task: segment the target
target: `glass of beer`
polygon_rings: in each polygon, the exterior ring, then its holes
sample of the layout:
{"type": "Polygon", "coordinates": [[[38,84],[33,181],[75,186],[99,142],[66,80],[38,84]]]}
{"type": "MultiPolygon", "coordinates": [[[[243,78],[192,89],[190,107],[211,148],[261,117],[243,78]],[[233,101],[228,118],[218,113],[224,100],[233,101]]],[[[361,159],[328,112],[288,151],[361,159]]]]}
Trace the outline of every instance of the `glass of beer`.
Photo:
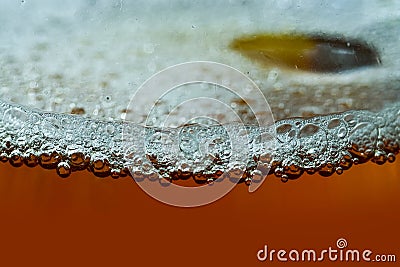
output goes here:
{"type": "MultiPolygon", "coordinates": [[[[22,236],[36,261],[43,246],[56,260],[60,252],[56,247],[88,248],[84,256],[100,263],[111,261],[118,251],[112,244],[123,244],[117,248],[136,251],[134,260],[158,264],[166,262],[204,264],[211,262],[257,264],[256,252],[267,242],[275,247],[324,248],[345,237],[350,247],[371,247],[382,253],[393,253],[396,248],[400,187],[398,155],[400,148],[400,4],[388,1],[318,1],[200,1],[39,1],[8,1],[2,4],[0,34],[0,107],[1,211],[7,219],[0,225],[12,230],[5,235],[2,247],[22,236]],[[184,209],[160,203],[151,198],[170,204],[142,187],[145,182],[166,188],[181,187],[188,192],[194,188],[213,189],[225,183],[228,189],[210,201],[196,202],[196,193],[173,196],[175,203],[198,203],[196,208],[184,209]],[[68,229],[59,235],[67,242],[53,239],[54,231],[68,229]],[[110,249],[109,255],[92,256],[106,247],[110,249]],[[100,230],[104,233],[104,243],[96,241],[100,230]],[[208,251],[206,258],[198,254],[203,249],[208,251]],[[154,245],[158,250],[145,249],[154,245]]],[[[11,260],[17,251],[10,246],[5,260],[11,260]]],[[[120,262],[133,261],[130,257],[120,256],[120,262]]]]}

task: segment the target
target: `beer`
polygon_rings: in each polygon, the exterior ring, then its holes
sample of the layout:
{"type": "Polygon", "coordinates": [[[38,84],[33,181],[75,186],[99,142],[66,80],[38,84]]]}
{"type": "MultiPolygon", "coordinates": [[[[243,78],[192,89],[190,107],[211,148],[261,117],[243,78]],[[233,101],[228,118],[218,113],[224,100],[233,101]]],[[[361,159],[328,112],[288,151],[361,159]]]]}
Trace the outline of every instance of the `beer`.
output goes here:
{"type": "MultiPolygon", "coordinates": [[[[396,253],[398,240],[399,171],[400,113],[398,26],[398,4],[373,1],[360,5],[348,3],[301,4],[298,8],[283,2],[192,3],[155,1],[150,3],[118,1],[40,2],[23,1],[3,4],[2,12],[0,87],[0,193],[2,240],[0,244],[2,262],[20,265],[39,263],[43,266],[83,263],[108,265],[121,263],[170,264],[258,265],[257,252],[267,243],[273,247],[324,249],[344,237],[349,243],[349,248],[371,249],[382,254],[396,253]],[[252,80],[266,99],[267,113],[258,113],[252,108],[261,98],[244,88],[241,95],[228,89],[238,82],[221,79],[221,84],[200,84],[176,86],[165,95],[149,90],[140,100],[135,94],[148,79],[173,66],[188,61],[215,61],[236,69],[252,80]],[[146,181],[194,187],[212,187],[225,180],[235,185],[231,192],[217,201],[202,207],[186,209],[169,206],[152,199],[137,186],[146,181]],[[256,119],[273,114],[273,124],[260,124],[256,119]],[[248,187],[263,183],[258,190],[250,194],[248,187]],[[168,124],[159,124],[160,118],[168,118],[168,124]],[[149,116],[147,107],[155,105],[149,116]]],[[[172,79],[188,76],[190,72],[181,72],[172,79]]],[[[209,69],[204,69],[209,76],[218,76],[209,69]]],[[[170,83],[166,79],[159,87],[170,83]]]]}

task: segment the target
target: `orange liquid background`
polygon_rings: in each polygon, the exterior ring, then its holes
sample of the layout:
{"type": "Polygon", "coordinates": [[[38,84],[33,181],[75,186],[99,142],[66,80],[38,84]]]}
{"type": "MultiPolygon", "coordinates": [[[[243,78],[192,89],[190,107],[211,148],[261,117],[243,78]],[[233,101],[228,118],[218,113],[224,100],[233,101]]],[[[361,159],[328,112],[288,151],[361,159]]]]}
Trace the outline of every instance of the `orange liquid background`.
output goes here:
{"type": "MultiPolygon", "coordinates": [[[[337,239],[344,238],[348,241],[348,249],[370,249],[376,254],[397,254],[397,263],[380,264],[387,266],[398,266],[400,259],[400,174],[400,164],[398,159],[395,163],[380,166],[370,163],[354,167],[340,175],[336,175],[326,178],[316,175],[305,175],[297,180],[284,183],[270,175],[258,190],[250,194],[243,184],[237,186],[221,200],[206,206],[194,208],[181,208],[169,206],[156,201],[143,192],[132,179],[97,178],[86,172],[76,172],[66,179],[59,178],[54,171],[28,167],[14,168],[8,164],[0,164],[0,266],[274,266],[309,265],[328,266],[344,266],[346,262],[298,263],[285,262],[259,262],[255,254],[266,245],[271,249],[299,250],[308,249],[323,250],[330,246],[335,249],[337,239]]],[[[372,263],[349,263],[353,266],[364,266],[372,263]]]]}

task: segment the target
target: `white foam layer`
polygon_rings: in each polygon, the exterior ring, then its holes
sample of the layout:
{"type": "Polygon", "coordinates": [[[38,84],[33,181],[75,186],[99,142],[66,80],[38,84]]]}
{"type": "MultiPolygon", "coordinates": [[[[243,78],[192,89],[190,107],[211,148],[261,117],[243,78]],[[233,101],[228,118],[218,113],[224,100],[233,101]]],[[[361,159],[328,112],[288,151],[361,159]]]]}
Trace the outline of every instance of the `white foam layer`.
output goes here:
{"type": "Polygon", "coordinates": [[[145,80],[158,71],[175,64],[195,60],[208,60],[227,64],[245,73],[256,82],[266,96],[277,119],[295,116],[304,116],[356,109],[380,110],[385,104],[399,101],[400,59],[399,39],[400,33],[399,25],[400,7],[398,2],[365,1],[357,2],[337,1],[333,4],[323,1],[318,5],[313,2],[280,1],[264,3],[260,1],[217,3],[213,1],[188,2],[140,1],[129,2],[124,1],[26,1],[22,6],[19,2],[9,1],[1,8],[0,57],[2,64],[0,71],[0,98],[17,103],[49,111],[68,113],[79,108],[87,117],[105,119],[119,119],[124,116],[130,97],[145,80]],[[381,55],[383,65],[377,68],[371,68],[340,74],[317,74],[286,71],[277,67],[268,68],[262,67],[228,48],[233,39],[241,36],[261,32],[297,32],[307,34],[321,33],[361,39],[375,46],[381,55]]]}
{"type": "Polygon", "coordinates": [[[393,162],[400,148],[400,105],[395,105],[377,113],[362,111],[349,111],[344,113],[306,119],[290,119],[280,121],[270,127],[243,126],[239,124],[223,125],[189,125],[178,128],[170,128],[144,127],[137,124],[120,122],[108,122],[86,119],[79,116],[33,111],[25,107],[0,101],[0,113],[4,114],[0,123],[0,159],[15,166],[27,165],[32,167],[39,164],[45,168],[57,169],[58,174],[63,177],[69,176],[72,171],[88,169],[96,175],[102,177],[111,175],[115,178],[129,174],[138,179],[147,177],[186,178],[190,176],[201,182],[216,178],[226,171],[229,175],[225,178],[230,178],[237,182],[241,177],[234,176],[237,170],[246,171],[246,177],[267,175],[270,169],[279,177],[285,180],[298,178],[305,172],[313,173],[318,172],[322,175],[329,176],[336,172],[340,174],[354,164],[363,163],[371,160],[378,164],[393,162]]]}
{"type": "MultiPolygon", "coordinates": [[[[186,170],[196,159],[187,159],[184,149],[197,150],[196,146],[179,150],[175,154],[149,142],[148,153],[144,151],[128,153],[133,158],[126,159],[126,145],[120,136],[125,127],[133,145],[144,141],[135,138],[145,131],[145,140],[160,134],[159,130],[115,121],[125,117],[130,97],[144,81],[156,72],[175,64],[195,60],[217,61],[234,67],[246,74],[256,82],[268,100],[277,122],[277,151],[272,160],[260,144],[253,143],[259,133],[267,129],[249,126],[250,138],[248,161],[237,163],[232,169],[244,167],[251,173],[258,164],[263,164],[284,180],[299,177],[304,171],[330,175],[335,171],[339,173],[353,164],[370,160],[380,164],[394,159],[399,149],[400,56],[399,41],[400,6],[398,2],[369,1],[356,3],[338,0],[333,4],[323,1],[320,6],[313,2],[280,1],[264,3],[260,1],[220,3],[213,1],[154,2],[136,1],[130,3],[123,1],[48,1],[4,2],[0,11],[0,95],[2,120],[0,124],[1,143],[1,159],[17,166],[24,164],[31,166],[39,164],[46,168],[55,168],[63,178],[75,170],[88,169],[100,176],[110,175],[117,177],[126,175],[129,168],[139,176],[156,174],[172,176],[182,171],[212,176],[228,166],[229,153],[219,161],[206,161],[196,169],[186,170]],[[319,74],[288,71],[277,67],[264,68],[228,48],[234,38],[258,32],[295,32],[307,34],[318,33],[345,36],[362,40],[373,45],[381,55],[382,66],[338,74],[319,74]],[[326,115],[310,119],[286,119],[290,117],[332,113],[346,111],[335,115],[326,115]],[[85,114],[83,116],[63,115],[72,111],[85,114]],[[366,109],[372,111],[354,111],[359,109],[366,109]]],[[[222,143],[215,153],[223,156],[229,141],[222,138],[222,143]]],[[[148,114],[140,114],[142,103],[138,101],[134,115],[141,118],[148,114]]],[[[219,126],[209,133],[211,139],[221,134],[219,126]]],[[[168,135],[175,141],[178,130],[170,129],[168,135]]]]}

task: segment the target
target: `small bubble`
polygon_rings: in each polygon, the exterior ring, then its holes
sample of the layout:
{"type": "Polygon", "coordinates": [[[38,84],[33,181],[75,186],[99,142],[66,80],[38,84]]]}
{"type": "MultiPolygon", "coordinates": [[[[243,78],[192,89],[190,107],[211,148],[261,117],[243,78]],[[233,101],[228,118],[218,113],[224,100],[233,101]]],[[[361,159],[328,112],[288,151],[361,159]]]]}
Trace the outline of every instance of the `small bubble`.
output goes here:
{"type": "Polygon", "coordinates": [[[9,157],[9,161],[11,165],[15,167],[19,167],[23,165],[23,158],[18,150],[13,150],[15,151],[12,151],[9,157]]]}
{"type": "Polygon", "coordinates": [[[336,169],[336,173],[339,175],[341,175],[343,172],[343,168],[341,167],[337,167],[336,169]]]}
{"type": "Polygon", "coordinates": [[[388,153],[387,158],[388,162],[391,163],[395,162],[396,158],[395,154],[393,153],[388,153]]]}
{"type": "Polygon", "coordinates": [[[376,151],[372,159],[372,163],[373,162],[377,164],[380,165],[384,164],[387,160],[387,156],[385,152],[383,151],[377,150],[379,151],[376,151]]]}
{"type": "Polygon", "coordinates": [[[214,185],[214,179],[212,178],[208,178],[207,180],[207,184],[210,185],[214,185]]]}
{"type": "Polygon", "coordinates": [[[333,129],[337,127],[341,124],[341,121],[338,119],[334,119],[330,120],[330,121],[327,127],[329,129],[333,129]]]}
{"type": "Polygon", "coordinates": [[[177,165],[178,171],[185,172],[189,172],[191,171],[191,167],[190,164],[189,164],[185,161],[181,161],[180,163],[179,161],[177,165]]]}
{"type": "Polygon", "coordinates": [[[38,162],[38,158],[32,153],[34,152],[27,152],[24,156],[24,161],[25,165],[29,167],[33,167],[37,166],[38,162]]]}
{"type": "Polygon", "coordinates": [[[259,156],[259,161],[263,163],[267,164],[271,163],[273,156],[269,153],[264,153],[259,156]]]}
{"type": "Polygon", "coordinates": [[[113,179],[116,179],[120,177],[120,170],[118,169],[111,169],[110,174],[113,179]]]}
{"type": "Polygon", "coordinates": [[[61,127],[57,119],[52,117],[46,117],[42,122],[41,124],[42,128],[42,132],[46,137],[50,137],[54,138],[58,137],[59,131],[61,127]]]}
{"type": "Polygon", "coordinates": [[[279,167],[277,168],[276,168],[274,172],[277,177],[281,177],[283,174],[283,170],[284,172],[283,168],[279,167]]]}
{"type": "Polygon", "coordinates": [[[62,178],[67,178],[71,173],[71,168],[69,164],[65,162],[60,162],[57,166],[56,170],[58,175],[62,178]]]}
{"type": "Polygon", "coordinates": [[[94,169],[99,170],[103,169],[104,165],[104,162],[100,159],[96,159],[95,161],[94,159],[92,166],[93,164],[94,169]]]}
{"type": "Polygon", "coordinates": [[[288,175],[284,174],[281,176],[281,181],[284,183],[288,182],[289,178],[288,175]]]}
{"type": "Polygon", "coordinates": [[[246,182],[244,183],[248,186],[250,186],[252,182],[252,178],[248,177],[247,177],[244,182],[246,182]]]}
{"type": "Polygon", "coordinates": [[[347,122],[350,127],[354,127],[357,123],[355,120],[351,120],[347,122]]]}
{"type": "Polygon", "coordinates": [[[307,124],[300,130],[299,135],[300,138],[305,137],[309,137],[313,135],[319,131],[320,127],[314,124],[307,124]]]}
{"type": "Polygon", "coordinates": [[[338,131],[338,132],[337,134],[339,138],[344,138],[347,134],[347,129],[345,127],[341,127],[338,131]]]}
{"type": "Polygon", "coordinates": [[[319,174],[322,176],[326,177],[330,176],[335,172],[335,168],[333,164],[329,163],[326,164],[325,163],[319,171],[319,174]]]}
{"type": "Polygon", "coordinates": [[[112,124],[108,124],[106,127],[106,130],[107,134],[111,135],[115,132],[115,128],[112,124]]]}

